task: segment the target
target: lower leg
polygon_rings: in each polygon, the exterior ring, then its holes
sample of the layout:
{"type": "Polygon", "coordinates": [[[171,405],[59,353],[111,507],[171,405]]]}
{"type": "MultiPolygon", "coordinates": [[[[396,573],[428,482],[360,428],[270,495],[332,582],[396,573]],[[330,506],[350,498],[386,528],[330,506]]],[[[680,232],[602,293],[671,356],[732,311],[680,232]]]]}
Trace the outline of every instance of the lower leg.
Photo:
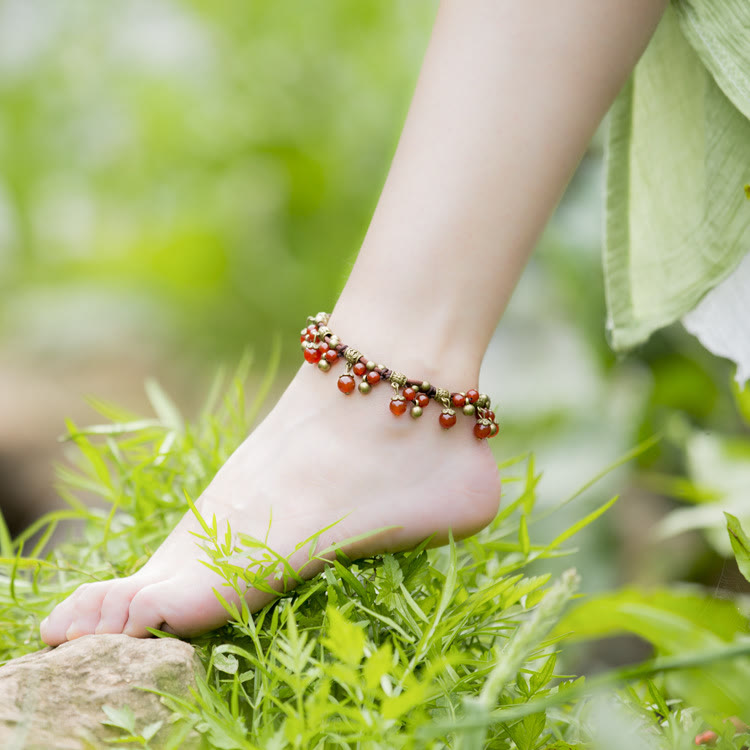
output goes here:
{"type": "Polygon", "coordinates": [[[640,55],[665,7],[665,0],[580,0],[522,3],[511,0],[447,0],[441,5],[405,127],[386,183],[356,263],[332,317],[331,327],[371,356],[452,388],[476,382],[481,359],[530,253],[592,135],[640,55]]]}
{"type": "MultiPolygon", "coordinates": [[[[412,106],[386,186],[356,264],[329,323],[343,341],[356,346],[370,358],[453,391],[475,386],[483,353],[534,244],[591,135],[645,45],[662,10],[665,0],[581,0],[520,3],[513,0],[446,0],[441,7],[412,106]]],[[[286,556],[305,538],[339,520],[323,541],[323,545],[389,527],[347,550],[353,556],[405,549],[431,536],[438,542],[472,533],[490,521],[497,507],[500,482],[487,444],[472,439],[470,430],[443,432],[435,425],[394,419],[378,398],[342,398],[332,381],[313,368],[303,367],[269,416],[230,459],[198,501],[202,514],[249,536],[264,538],[272,516],[269,545],[286,556]],[[336,467],[335,483],[309,465],[313,455],[336,467]]],[[[148,627],[165,626],[184,636],[220,625],[228,617],[212,592],[221,581],[204,566],[192,532],[200,529],[189,513],[145,567],[129,578],[86,586],[56,608],[42,626],[42,638],[53,645],[90,632],[121,632],[144,637],[148,627]]],[[[252,589],[246,596],[252,609],[262,606],[270,597],[252,589]]],[[[305,575],[312,575],[321,565],[305,566],[305,575]]],[[[301,568],[307,555],[296,555],[301,568]]]]}

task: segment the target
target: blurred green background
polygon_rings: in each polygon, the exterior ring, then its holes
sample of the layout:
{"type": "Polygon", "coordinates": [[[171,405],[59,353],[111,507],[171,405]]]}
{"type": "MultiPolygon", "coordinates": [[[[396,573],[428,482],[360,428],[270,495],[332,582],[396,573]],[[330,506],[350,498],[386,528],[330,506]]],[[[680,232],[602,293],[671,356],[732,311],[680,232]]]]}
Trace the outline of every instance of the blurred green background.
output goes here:
{"type": "MultiPolygon", "coordinates": [[[[284,342],[279,388],[299,361],[296,334],[306,315],[332,306],[355,256],[389,166],[428,38],[436,3],[383,0],[286,2],[194,1],[1,0],[0,13],[0,503],[16,531],[40,510],[55,504],[51,465],[61,454],[56,440],[66,415],[83,422],[94,418],[83,399],[88,394],[147,411],[142,380],[155,374],[187,414],[194,412],[217,365],[235,363],[249,349],[262,372],[277,333],[284,342]]],[[[608,494],[622,493],[622,501],[585,537],[577,563],[590,590],[627,582],[695,581],[737,593],[742,580],[722,556],[728,552],[721,509],[748,518],[750,440],[730,384],[733,368],[705,351],[677,325],[626,358],[616,358],[607,345],[600,261],[602,135],[591,144],[520,285],[484,362],[481,386],[499,400],[504,434],[494,444],[499,458],[532,450],[543,472],[542,501],[556,502],[642,440],[659,432],[660,444],[602,481],[571,510],[571,519],[608,494]]]]}

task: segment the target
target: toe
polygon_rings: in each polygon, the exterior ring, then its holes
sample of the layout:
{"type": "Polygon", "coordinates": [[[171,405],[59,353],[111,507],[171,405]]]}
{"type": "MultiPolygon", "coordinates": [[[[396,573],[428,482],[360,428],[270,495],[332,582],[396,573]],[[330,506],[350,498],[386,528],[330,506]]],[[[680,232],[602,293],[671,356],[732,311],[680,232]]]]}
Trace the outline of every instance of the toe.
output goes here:
{"type": "MultiPolygon", "coordinates": [[[[188,581],[184,577],[178,576],[150,584],[137,592],[130,603],[128,619],[123,631],[126,634],[137,637],[145,637],[149,635],[147,627],[159,629],[184,637],[191,637],[218,627],[226,623],[229,618],[227,613],[217,599],[213,589],[220,584],[210,576],[203,577],[195,576],[188,581]]],[[[224,590],[223,596],[231,600],[235,598],[224,590]]]]}
{"type": "Polygon", "coordinates": [[[166,597],[170,596],[172,587],[166,581],[148,585],[142,588],[134,594],[129,604],[127,620],[124,625],[122,632],[130,636],[142,638],[151,636],[146,628],[159,628],[164,621],[162,610],[166,597]]]}
{"type": "Polygon", "coordinates": [[[130,577],[113,583],[102,601],[100,618],[95,628],[96,634],[118,634],[123,632],[129,615],[129,609],[133,598],[146,583],[136,577],[130,577]]]}
{"type": "Polygon", "coordinates": [[[87,585],[84,591],[79,590],[74,594],[75,600],[73,604],[73,615],[72,620],[66,632],[66,640],[72,640],[84,635],[93,634],[100,618],[101,604],[107,592],[112,586],[113,581],[107,581],[87,585]]]}
{"type": "Polygon", "coordinates": [[[99,621],[101,603],[111,583],[110,581],[81,585],[74,593],[56,607],[50,615],[41,624],[40,629],[42,640],[49,645],[55,646],[86,634],[93,633],[99,621]]]}

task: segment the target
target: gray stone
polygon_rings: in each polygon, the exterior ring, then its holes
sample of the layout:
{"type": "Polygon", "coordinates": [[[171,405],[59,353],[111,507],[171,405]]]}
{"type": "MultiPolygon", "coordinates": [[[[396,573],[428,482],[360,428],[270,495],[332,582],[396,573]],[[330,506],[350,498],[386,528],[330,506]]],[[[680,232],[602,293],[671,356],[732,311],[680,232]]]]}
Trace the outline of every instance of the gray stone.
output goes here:
{"type": "MultiPolygon", "coordinates": [[[[11,661],[0,668],[0,747],[9,750],[53,750],[77,750],[103,747],[125,732],[101,724],[107,719],[103,706],[119,709],[130,708],[134,714],[136,733],[155,722],[164,722],[150,745],[157,748],[175,728],[169,722],[171,712],[159,696],[137,688],[150,688],[187,698],[202,667],[193,646],[176,639],[137,639],[122,635],[93,635],[80,638],[52,649],[48,648],[11,661]]],[[[180,743],[180,747],[196,747],[197,735],[190,735],[180,743]]]]}

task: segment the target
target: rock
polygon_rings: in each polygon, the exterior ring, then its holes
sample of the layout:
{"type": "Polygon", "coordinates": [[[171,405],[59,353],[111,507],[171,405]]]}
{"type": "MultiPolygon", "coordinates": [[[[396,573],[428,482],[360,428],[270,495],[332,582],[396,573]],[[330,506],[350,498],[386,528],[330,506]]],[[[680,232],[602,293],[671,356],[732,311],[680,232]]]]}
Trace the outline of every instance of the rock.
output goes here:
{"type": "MultiPolygon", "coordinates": [[[[100,723],[108,719],[104,706],[119,710],[129,707],[134,714],[136,734],[155,722],[164,722],[150,746],[157,748],[175,727],[169,724],[171,712],[158,695],[137,688],[146,687],[189,699],[190,689],[195,686],[195,674],[203,669],[193,646],[176,639],[138,639],[123,635],[91,635],[85,636],[52,649],[48,648],[11,661],[0,669],[0,748],[78,750],[104,746],[126,733],[100,723]]],[[[179,746],[183,748],[198,746],[197,735],[185,737],[179,746]]]]}

